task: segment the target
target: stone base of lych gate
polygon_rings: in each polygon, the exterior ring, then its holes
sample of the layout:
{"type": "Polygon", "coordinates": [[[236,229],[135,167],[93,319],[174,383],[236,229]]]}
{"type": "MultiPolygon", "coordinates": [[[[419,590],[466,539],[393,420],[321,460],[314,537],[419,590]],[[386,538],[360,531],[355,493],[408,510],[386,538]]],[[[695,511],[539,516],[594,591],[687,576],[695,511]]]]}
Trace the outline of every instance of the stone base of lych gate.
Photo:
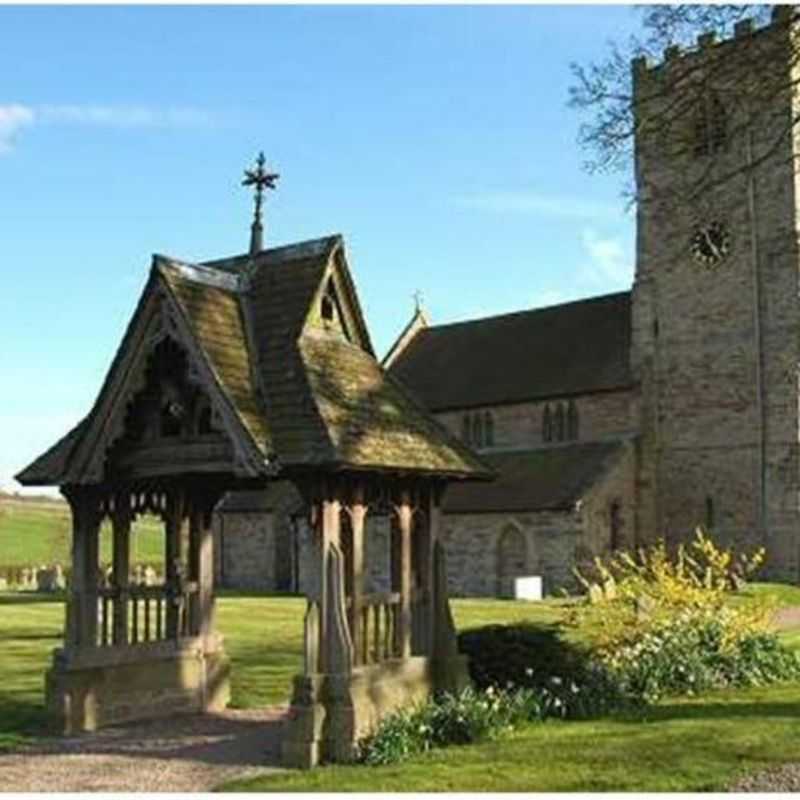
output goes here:
{"type": "Polygon", "coordinates": [[[457,692],[469,685],[466,657],[456,656],[446,661],[433,661],[426,657],[412,657],[405,659],[391,659],[378,664],[353,669],[349,674],[296,675],[289,719],[286,724],[282,748],[282,758],[285,766],[307,769],[324,762],[349,762],[355,758],[358,741],[373,731],[382,718],[396,709],[424,701],[436,690],[457,692]]]}
{"type": "Polygon", "coordinates": [[[154,643],[122,648],[93,648],[55,651],[53,665],[46,674],[45,690],[47,708],[56,733],[71,734],[92,731],[111,725],[138,720],[165,718],[176,714],[220,711],[228,705],[230,693],[229,676],[229,660],[219,642],[210,643],[199,638],[154,643]]]}

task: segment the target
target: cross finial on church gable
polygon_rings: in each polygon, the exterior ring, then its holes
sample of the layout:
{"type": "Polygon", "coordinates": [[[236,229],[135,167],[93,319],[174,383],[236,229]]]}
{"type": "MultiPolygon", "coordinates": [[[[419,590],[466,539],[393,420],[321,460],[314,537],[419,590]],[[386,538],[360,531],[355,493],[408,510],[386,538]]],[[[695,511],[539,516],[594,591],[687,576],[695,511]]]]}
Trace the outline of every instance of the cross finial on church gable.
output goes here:
{"type": "Polygon", "coordinates": [[[274,190],[279,177],[279,173],[270,173],[265,170],[265,158],[263,152],[259,152],[255,168],[245,170],[245,176],[242,182],[243,186],[255,186],[255,205],[254,218],[251,228],[250,254],[254,255],[263,249],[263,236],[262,213],[263,193],[266,188],[274,190]]]}
{"type": "Polygon", "coordinates": [[[422,311],[423,295],[422,291],[418,289],[412,295],[415,305],[415,312],[418,313],[422,311]]]}

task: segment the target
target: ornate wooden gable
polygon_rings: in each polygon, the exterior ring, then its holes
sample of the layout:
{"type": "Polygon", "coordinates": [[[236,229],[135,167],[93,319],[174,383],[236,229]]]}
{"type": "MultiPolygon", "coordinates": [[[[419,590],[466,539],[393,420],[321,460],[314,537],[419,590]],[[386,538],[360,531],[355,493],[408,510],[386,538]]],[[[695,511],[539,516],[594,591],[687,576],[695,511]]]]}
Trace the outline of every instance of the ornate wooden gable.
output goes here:
{"type": "Polygon", "coordinates": [[[230,363],[222,363],[202,339],[214,331],[198,331],[198,320],[187,308],[191,301],[179,283],[188,279],[225,295],[224,303],[214,296],[213,314],[226,313],[229,331],[221,323],[216,335],[233,337],[228,346],[243,349],[245,363],[249,363],[244,331],[239,316],[235,279],[156,257],[149,281],[134,316],[69,465],[64,483],[101,483],[111,478],[132,480],[169,474],[223,472],[245,477],[268,474],[265,442],[257,442],[232,395],[241,387],[230,385],[230,363]]]}

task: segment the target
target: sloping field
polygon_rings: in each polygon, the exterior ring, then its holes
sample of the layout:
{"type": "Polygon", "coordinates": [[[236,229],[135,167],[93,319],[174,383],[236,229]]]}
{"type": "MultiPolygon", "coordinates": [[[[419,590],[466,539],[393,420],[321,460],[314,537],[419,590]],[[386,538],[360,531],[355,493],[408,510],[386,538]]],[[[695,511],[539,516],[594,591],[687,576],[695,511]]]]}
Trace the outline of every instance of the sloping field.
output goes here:
{"type": "MultiPolygon", "coordinates": [[[[68,564],[71,542],[71,520],[68,506],[64,502],[33,498],[27,498],[0,494],[0,568],[60,563],[64,565],[68,564]]],[[[163,534],[158,520],[146,517],[135,522],[131,545],[132,562],[159,564],[163,559],[163,534]]],[[[101,533],[101,561],[109,563],[111,555],[111,538],[110,525],[104,524],[101,533]]]]}

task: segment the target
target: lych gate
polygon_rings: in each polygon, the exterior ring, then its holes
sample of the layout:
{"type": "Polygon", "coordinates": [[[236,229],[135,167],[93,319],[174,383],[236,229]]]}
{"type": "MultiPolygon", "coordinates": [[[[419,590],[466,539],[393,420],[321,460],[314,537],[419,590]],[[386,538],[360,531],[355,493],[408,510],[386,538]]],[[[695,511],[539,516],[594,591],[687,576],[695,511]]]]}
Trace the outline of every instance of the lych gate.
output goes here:
{"type": "Polygon", "coordinates": [[[17,477],[25,485],[60,485],[74,517],[72,565],[64,646],[56,652],[47,680],[47,704],[64,731],[79,731],[133,719],[223,708],[228,700],[228,661],[214,623],[212,511],[225,492],[266,487],[275,478],[292,480],[303,497],[316,548],[304,628],[304,669],[295,680],[290,718],[283,747],[286,763],[301,766],[352,757],[354,743],[388,710],[440,688],[458,688],[466,679],[449,612],[443,554],[438,538],[441,496],[448,482],[490,476],[471,451],[444,430],[397,382],[385,374],[375,358],[339,236],[260,251],[260,217],[249,255],[194,265],[155,256],[150,278],[93,409],[77,427],[17,477]],[[141,512],[159,515],[165,530],[165,580],[162,586],[141,586],[130,580],[130,523],[141,512]],[[381,595],[364,594],[364,524],[368,514],[388,514],[392,521],[391,590],[381,595]],[[113,566],[110,581],[101,580],[98,569],[99,529],[106,518],[113,529],[113,566]]]}

